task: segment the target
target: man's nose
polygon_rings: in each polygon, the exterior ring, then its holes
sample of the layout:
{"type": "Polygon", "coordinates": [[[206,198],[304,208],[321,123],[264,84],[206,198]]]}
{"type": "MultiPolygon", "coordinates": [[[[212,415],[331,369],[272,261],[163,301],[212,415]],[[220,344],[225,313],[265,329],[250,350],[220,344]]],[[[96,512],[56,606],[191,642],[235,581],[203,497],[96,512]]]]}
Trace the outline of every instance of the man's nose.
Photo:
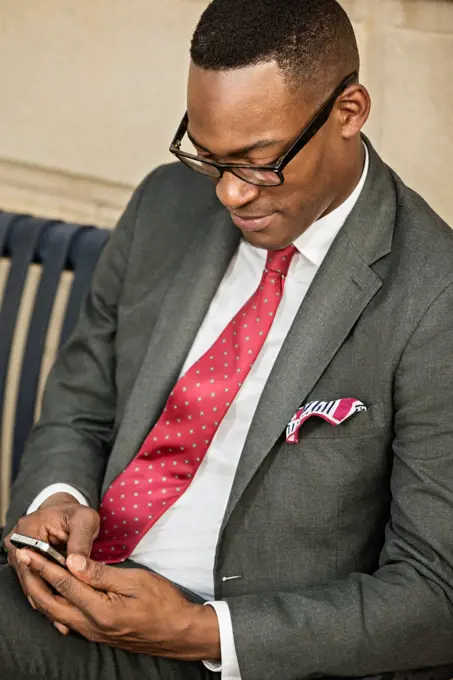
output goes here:
{"type": "Polygon", "coordinates": [[[242,180],[230,172],[226,171],[223,176],[218,182],[216,189],[217,196],[222,204],[228,209],[233,211],[238,208],[242,207],[256,199],[260,192],[260,187],[253,185],[242,180]]]}

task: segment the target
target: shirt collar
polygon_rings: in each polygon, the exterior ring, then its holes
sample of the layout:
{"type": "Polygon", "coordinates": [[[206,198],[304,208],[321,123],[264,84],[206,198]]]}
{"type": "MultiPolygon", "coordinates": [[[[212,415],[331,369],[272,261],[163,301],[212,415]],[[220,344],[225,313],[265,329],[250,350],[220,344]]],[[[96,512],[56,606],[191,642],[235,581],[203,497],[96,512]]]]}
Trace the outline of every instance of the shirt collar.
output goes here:
{"type": "Polygon", "coordinates": [[[363,172],[360,181],[349,197],[337,208],[315,222],[300,236],[293,243],[299,252],[313,264],[319,268],[335,238],[356,204],[364,186],[368,172],[369,166],[369,151],[364,143],[365,153],[365,160],[363,172]]]}

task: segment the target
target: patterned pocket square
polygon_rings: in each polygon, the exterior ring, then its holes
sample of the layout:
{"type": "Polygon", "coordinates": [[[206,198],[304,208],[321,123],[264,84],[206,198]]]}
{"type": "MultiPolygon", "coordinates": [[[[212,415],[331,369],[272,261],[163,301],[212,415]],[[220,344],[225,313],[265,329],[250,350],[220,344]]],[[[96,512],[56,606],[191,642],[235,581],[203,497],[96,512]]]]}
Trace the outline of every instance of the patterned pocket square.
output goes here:
{"type": "Polygon", "coordinates": [[[333,401],[312,401],[300,407],[295,414],[289,423],[286,429],[286,442],[295,444],[299,442],[299,429],[309,417],[316,416],[320,417],[334,426],[338,426],[356,413],[366,411],[366,406],[359,400],[352,398],[344,398],[333,401]]]}

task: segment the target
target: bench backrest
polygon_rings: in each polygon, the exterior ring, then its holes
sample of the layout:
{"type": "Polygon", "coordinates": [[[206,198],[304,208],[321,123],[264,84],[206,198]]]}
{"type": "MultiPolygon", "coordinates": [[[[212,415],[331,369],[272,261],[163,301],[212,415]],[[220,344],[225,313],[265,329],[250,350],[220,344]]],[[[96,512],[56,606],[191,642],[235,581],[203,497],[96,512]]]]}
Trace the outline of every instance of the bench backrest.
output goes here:
{"type": "Polygon", "coordinates": [[[0,212],[0,464],[0,524],[7,505],[10,484],[17,474],[24,446],[39,410],[40,395],[45,378],[59,348],[68,338],[76,323],[81,305],[88,291],[93,271],[109,235],[110,230],[0,212]]]}

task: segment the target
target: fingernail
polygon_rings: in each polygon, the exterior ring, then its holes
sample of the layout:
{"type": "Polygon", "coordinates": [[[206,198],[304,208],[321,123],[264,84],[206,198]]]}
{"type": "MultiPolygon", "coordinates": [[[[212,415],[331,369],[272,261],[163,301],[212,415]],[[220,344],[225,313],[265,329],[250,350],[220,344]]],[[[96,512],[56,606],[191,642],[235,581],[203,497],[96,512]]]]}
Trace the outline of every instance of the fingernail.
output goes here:
{"type": "Polygon", "coordinates": [[[70,555],[67,561],[70,567],[76,571],[83,571],[85,568],[87,563],[85,558],[83,556],[79,555],[70,555]]]}
{"type": "Polygon", "coordinates": [[[64,625],[57,622],[54,622],[53,624],[56,629],[63,635],[68,635],[69,633],[69,629],[65,626],[64,625]]]}
{"type": "Polygon", "coordinates": [[[29,565],[30,563],[30,557],[25,553],[24,553],[20,550],[18,550],[16,554],[17,558],[17,560],[21,563],[25,565],[29,565]]]}
{"type": "Polygon", "coordinates": [[[36,607],[31,597],[29,595],[27,598],[31,607],[34,609],[36,609],[36,607]]]}

